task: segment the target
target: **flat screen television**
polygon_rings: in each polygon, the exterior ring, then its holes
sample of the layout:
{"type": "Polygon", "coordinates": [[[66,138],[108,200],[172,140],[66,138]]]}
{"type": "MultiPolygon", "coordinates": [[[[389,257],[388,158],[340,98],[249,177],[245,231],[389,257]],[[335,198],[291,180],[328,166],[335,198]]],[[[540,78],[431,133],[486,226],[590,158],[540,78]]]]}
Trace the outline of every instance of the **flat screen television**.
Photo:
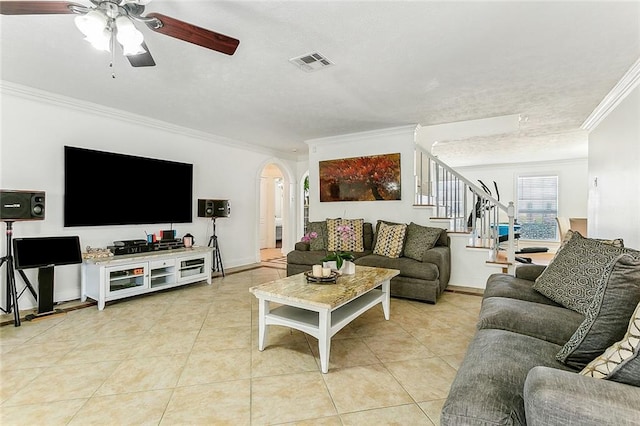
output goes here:
{"type": "Polygon", "coordinates": [[[61,237],[47,237],[13,238],[14,259],[15,267],[17,270],[82,263],[82,259],[81,250],[78,236],[63,236],[61,237]]]}
{"type": "Polygon", "coordinates": [[[64,227],[174,223],[192,223],[193,195],[193,164],[66,146],[64,150],[64,227]]]}

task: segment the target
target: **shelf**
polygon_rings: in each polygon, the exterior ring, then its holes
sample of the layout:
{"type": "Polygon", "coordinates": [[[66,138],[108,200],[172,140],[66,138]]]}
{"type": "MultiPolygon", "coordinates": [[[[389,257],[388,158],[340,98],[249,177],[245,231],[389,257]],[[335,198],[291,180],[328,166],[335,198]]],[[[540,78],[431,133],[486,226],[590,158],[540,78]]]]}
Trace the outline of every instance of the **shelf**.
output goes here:
{"type": "Polygon", "coordinates": [[[212,255],[212,249],[207,247],[194,247],[187,249],[179,249],[154,253],[145,253],[138,256],[130,255],[116,256],[108,259],[92,260],[85,260],[82,265],[81,300],[85,301],[88,297],[97,301],[99,310],[105,309],[105,302],[143,294],[167,288],[203,281],[211,285],[211,274],[207,272],[211,269],[212,255]]]}
{"type": "Polygon", "coordinates": [[[132,275],[120,276],[112,277],[111,276],[110,281],[114,282],[112,281],[126,280],[139,277],[143,277],[145,275],[143,274],[138,274],[136,275],[132,275]]]}

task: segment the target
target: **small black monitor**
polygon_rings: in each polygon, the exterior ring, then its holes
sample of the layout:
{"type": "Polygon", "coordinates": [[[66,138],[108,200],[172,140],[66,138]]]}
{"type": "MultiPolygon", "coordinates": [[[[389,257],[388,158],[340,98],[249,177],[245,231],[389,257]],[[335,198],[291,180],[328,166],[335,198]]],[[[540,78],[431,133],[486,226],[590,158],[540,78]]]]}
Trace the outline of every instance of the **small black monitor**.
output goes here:
{"type": "Polygon", "coordinates": [[[54,265],[65,265],[82,263],[82,258],[79,239],[79,236],[63,236],[59,237],[42,237],[20,238],[13,238],[13,244],[15,268],[19,270],[44,267],[54,265]]]}

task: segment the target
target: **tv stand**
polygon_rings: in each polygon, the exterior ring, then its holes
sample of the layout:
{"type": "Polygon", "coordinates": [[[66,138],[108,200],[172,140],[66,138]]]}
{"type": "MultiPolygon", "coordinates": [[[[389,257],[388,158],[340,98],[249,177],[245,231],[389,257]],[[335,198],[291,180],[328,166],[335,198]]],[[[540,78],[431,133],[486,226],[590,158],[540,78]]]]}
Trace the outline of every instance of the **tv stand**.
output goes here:
{"type": "Polygon", "coordinates": [[[124,255],[105,258],[85,259],[82,264],[81,295],[81,302],[88,298],[98,301],[98,310],[103,310],[106,302],[153,292],[196,282],[205,281],[211,285],[211,269],[212,247],[194,247],[124,255]]]}

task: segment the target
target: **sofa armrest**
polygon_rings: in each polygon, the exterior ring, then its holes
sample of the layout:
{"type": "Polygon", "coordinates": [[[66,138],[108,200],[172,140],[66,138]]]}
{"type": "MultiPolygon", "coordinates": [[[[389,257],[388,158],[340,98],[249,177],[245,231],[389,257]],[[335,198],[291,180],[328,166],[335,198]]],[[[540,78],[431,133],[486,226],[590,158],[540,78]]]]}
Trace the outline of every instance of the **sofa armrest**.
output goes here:
{"type": "Polygon", "coordinates": [[[310,243],[302,242],[296,242],[294,248],[295,250],[304,251],[310,251],[310,243]]]}
{"type": "Polygon", "coordinates": [[[535,281],[537,277],[541,274],[546,267],[545,265],[521,265],[516,268],[515,274],[516,278],[519,278],[531,281],[535,281]]]}
{"type": "Polygon", "coordinates": [[[422,263],[430,263],[434,264],[438,267],[440,286],[444,289],[449,281],[451,271],[450,250],[449,246],[435,246],[425,252],[422,258],[422,263]]]}
{"type": "Polygon", "coordinates": [[[580,375],[574,372],[565,371],[542,366],[538,366],[531,369],[527,376],[524,387],[524,400],[527,425],[532,426],[541,425],[548,426],[573,424],[582,426],[611,424],[616,425],[637,425],[640,418],[640,388],[612,381],[593,378],[580,375]]]}

